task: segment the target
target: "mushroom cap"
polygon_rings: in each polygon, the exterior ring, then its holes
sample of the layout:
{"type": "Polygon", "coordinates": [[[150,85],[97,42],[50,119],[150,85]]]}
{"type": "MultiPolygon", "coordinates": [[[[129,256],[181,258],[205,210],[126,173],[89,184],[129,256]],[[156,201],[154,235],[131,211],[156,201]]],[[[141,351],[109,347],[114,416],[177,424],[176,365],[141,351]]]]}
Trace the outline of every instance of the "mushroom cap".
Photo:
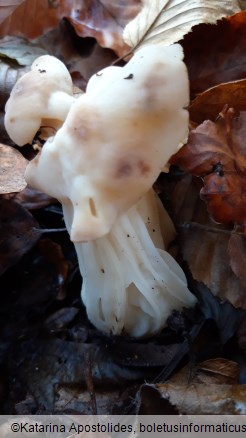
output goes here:
{"type": "Polygon", "coordinates": [[[187,71],[183,61],[183,53],[180,44],[168,47],[156,46],[146,46],[139,50],[124,68],[114,67],[104,70],[97,76],[91,79],[86,93],[78,98],[72,106],[64,123],[55,136],[45,143],[38,158],[30,163],[26,171],[26,178],[28,183],[59,199],[63,204],[72,205],[74,214],[71,230],[71,240],[78,242],[99,238],[108,233],[116,219],[138,201],[151,187],[164,166],[186,138],[188,129],[188,110],[189,91],[187,71]]]}
{"type": "Polygon", "coordinates": [[[12,90],[10,97],[6,104],[5,124],[6,130],[11,138],[17,145],[21,146],[32,141],[36,133],[39,129],[42,123],[42,119],[53,119],[50,123],[52,125],[54,120],[64,121],[67,114],[73,101],[73,86],[71,77],[67,69],[63,63],[55,57],[47,55],[43,55],[35,60],[31,67],[31,71],[23,75],[17,82],[12,90]]]}

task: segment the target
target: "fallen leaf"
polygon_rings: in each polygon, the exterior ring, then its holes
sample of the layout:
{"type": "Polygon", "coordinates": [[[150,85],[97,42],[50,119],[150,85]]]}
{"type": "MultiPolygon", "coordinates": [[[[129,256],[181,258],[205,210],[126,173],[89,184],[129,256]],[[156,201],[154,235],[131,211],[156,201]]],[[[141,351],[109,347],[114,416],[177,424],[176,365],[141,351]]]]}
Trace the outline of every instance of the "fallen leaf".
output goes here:
{"type": "Polygon", "coordinates": [[[246,111],[246,79],[230,82],[220,84],[214,87],[210,88],[197,96],[191,103],[190,108],[189,106],[190,117],[192,121],[197,123],[201,123],[205,120],[209,119],[215,121],[219,113],[224,106],[233,107],[237,111],[246,111]]]}
{"type": "Polygon", "coordinates": [[[246,12],[240,12],[232,16],[225,18],[219,21],[214,25],[201,24],[194,27],[190,33],[185,36],[181,43],[184,49],[185,59],[189,74],[191,98],[213,86],[232,81],[243,79],[246,77],[246,59],[245,55],[246,47],[246,12]]]}
{"type": "MultiPolygon", "coordinates": [[[[183,259],[187,264],[193,278],[202,284],[206,285],[213,294],[224,301],[228,300],[234,307],[246,309],[245,282],[238,278],[231,269],[228,251],[229,240],[232,235],[232,229],[223,225],[217,224],[210,218],[205,204],[200,198],[199,194],[202,183],[198,178],[193,178],[187,174],[179,177],[175,182],[174,177],[165,176],[165,192],[169,194],[172,216],[175,225],[179,232],[179,241],[181,254],[183,259]]],[[[221,335],[233,333],[229,328],[228,321],[232,322],[232,317],[230,309],[222,316],[219,310],[219,303],[210,300],[211,302],[208,310],[208,291],[204,300],[203,312],[206,312],[208,318],[212,318],[211,309],[213,309],[217,316],[217,320],[225,323],[221,330],[221,335]]],[[[194,291],[198,292],[198,286],[195,284],[194,291]]],[[[236,321],[240,317],[235,315],[236,321]]]]}
{"type": "MultiPolygon", "coordinates": [[[[155,386],[143,385],[137,399],[140,399],[139,410],[141,414],[142,404],[151,406],[158,401],[158,415],[165,415],[169,413],[166,410],[166,401],[172,408],[174,413],[192,415],[240,415],[246,413],[246,406],[245,402],[246,392],[246,385],[226,385],[212,384],[207,386],[203,384],[192,384],[178,385],[170,383],[155,386]],[[144,399],[142,396],[144,389],[144,399]]],[[[144,415],[156,414],[156,410],[153,412],[145,410],[144,415]]]]}
{"type": "Polygon", "coordinates": [[[199,364],[198,363],[197,369],[198,373],[198,377],[201,383],[208,384],[237,384],[239,377],[239,368],[237,363],[224,358],[218,358],[214,359],[210,359],[199,364]]]}
{"type": "Polygon", "coordinates": [[[9,2],[15,4],[15,7],[8,8],[5,12],[5,19],[2,21],[0,29],[0,35],[4,36],[8,35],[23,36],[28,39],[32,39],[57,26],[60,20],[71,13],[73,9],[74,0],[60,0],[56,1],[50,0],[24,0],[20,1],[15,0],[9,2]],[[35,19],[30,19],[30,17],[35,17],[35,19]]]}
{"type": "Polygon", "coordinates": [[[241,8],[237,0],[230,1],[210,0],[187,0],[183,1],[177,0],[143,0],[143,6],[140,12],[135,19],[130,22],[125,28],[123,36],[125,42],[131,47],[135,48],[143,44],[160,44],[169,45],[182,39],[185,35],[191,31],[192,27],[201,23],[215,23],[223,17],[235,14],[241,10],[241,8]]]}
{"type": "Polygon", "coordinates": [[[220,384],[222,385],[227,384],[234,385],[238,384],[239,374],[239,367],[237,363],[224,358],[217,358],[213,359],[209,359],[195,365],[189,364],[183,368],[169,379],[168,383],[179,385],[195,384],[205,384],[203,385],[220,384]]]}
{"type": "MultiPolygon", "coordinates": [[[[8,362],[11,370],[17,381],[21,380],[25,380],[25,389],[32,394],[40,407],[42,406],[45,412],[54,412],[54,403],[58,388],[74,387],[75,389],[85,385],[86,381],[85,370],[87,366],[87,359],[90,354],[92,367],[91,371],[94,384],[110,388],[116,388],[132,381],[143,378],[143,371],[120,366],[114,363],[105,349],[105,342],[98,345],[94,343],[79,343],[67,341],[60,339],[50,338],[52,339],[36,339],[32,341],[27,341],[19,342],[15,352],[15,358],[8,362]],[[16,376],[16,365],[18,362],[18,373],[16,376]]],[[[87,408],[90,407],[90,397],[87,392],[87,408]]]]}
{"type": "Polygon", "coordinates": [[[0,23],[1,23],[9,16],[13,13],[16,8],[22,4],[25,0],[5,0],[4,5],[0,5],[0,23]]]}
{"type": "Polygon", "coordinates": [[[55,199],[27,185],[21,192],[17,193],[13,193],[5,195],[4,196],[5,199],[11,199],[18,203],[19,203],[25,208],[28,210],[35,210],[47,207],[49,205],[57,202],[55,199]]]}
{"type": "Polygon", "coordinates": [[[0,173],[0,194],[18,192],[22,191],[26,186],[27,184],[24,178],[24,173],[28,162],[22,155],[22,154],[12,147],[0,144],[0,160],[1,164],[0,173]]]}
{"type": "Polygon", "coordinates": [[[209,211],[213,218],[220,223],[229,224],[238,224],[243,225],[246,221],[246,154],[244,145],[244,141],[246,133],[246,112],[241,112],[240,117],[231,109],[224,109],[216,122],[206,121],[195,129],[191,131],[187,145],[182,148],[177,154],[172,157],[171,163],[179,166],[194,175],[203,177],[204,186],[201,190],[201,196],[207,202],[209,211]]]}
{"type": "MultiPolygon", "coordinates": [[[[142,386],[137,396],[139,409],[141,414],[142,404],[151,406],[156,401],[159,396],[159,414],[167,414],[165,401],[168,401],[169,405],[180,414],[199,415],[237,415],[246,413],[246,405],[245,401],[246,393],[246,385],[239,385],[238,382],[239,371],[237,363],[221,358],[216,358],[200,363],[196,366],[189,364],[182,369],[164,384],[158,384],[154,386],[146,385],[142,386]]],[[[145,414],[149,415],[152,413],[147,411],[145,407],[145,414]]]]}
{"type": "Polygon", "coordinates": [[[113,51],[109,49],[103,48],[94,40],[90,40],[77,36],[68,23],[63,21],[58,27],[36,39],[37,44],[44,48],[48,53],[63,60],[67,67],[73,79],[73,83],[84,89],[90,77],[95,73],[113,63],[117,58],[113,51]]]}
{"type": "MultiPolygon", "coordinates": [[[[55,407],[54,405],[55,412],[61,412],[64,414],[73,412],[80,416],[83,413],[92,414],[91,405],[91,400],[90,395],[87,389],[79,387],[74,388],[69,386],[59,385],[56,392],[55,403],[55,407]]],[[[97,415],[106,415],[112,412],[112,408],[116,405],[120,403],[129,403],[129,400],[122,400],[122,391],[118,389],[108,388],[107,390],[97,389],[96,394],[97,415]]],[[[110,438],[108,434],[107,438],[110,438]]],[[[81,421],[78,422],[81,424],[81,421]]]]}
{"type": "Polygon", "coordinates": [[[113,2],[110,0],[83,0],[80,4],[68,18],[78,35],[83,37],[88,36],[94,37],[102,47],[112,48],[119,56],[123,55],[127,50],[127,47],[124,42],[122,36],[125,25],[136,15],[139,10],[140,0],[118,0],[113,2]]]}
{"type": "Polygon", "coordinates": [[[123,29],[127,22],[135,16],[139,10],[140,0],[118,0],[114,2],[107,0],[42,0],[23,0],[15,10],[9,9],[9,16],[2,23],[0,30],[0,36],[10,35],[23,36],[28,39],[33,39],[43,34],[56,27],[63,18],[66,18],[72,25],[79,36],[96,38],[99,44],[105,47],[113,49],[120,55],[125,51],[126,47],[122,37],[123,29]],[[29,18],[35,16],[35,21],[29,18]]]}
{"type": "Polygon", "coordinates": [[[2,274],[9,268],[18,262],[23,255],[29,251],[41,236],[41,232],[37,223],[31,214],[20,205],[13,201],[0,198],[0,274],[2,274]]]}
{"type": "Polygon", "coordinates": [[[37,45],[28,41],[23,38],[17,37],[11,37],[7,36],[7,37],[0,39],[0,57],[6,57],[15,61],[20,65],[25,66],[30,66],[37,57],[47,54],[47,52],[43,49],[37,45]]]}
{"type": "Polygon", "coordinates": [[[18,66],[11,65],[13,64],[4,59],[0,60],[0,109],[3,110],[8,99],[11,91],[14,85],[19,78],[25,73],[29,70],[29,69],[18,66]]]}

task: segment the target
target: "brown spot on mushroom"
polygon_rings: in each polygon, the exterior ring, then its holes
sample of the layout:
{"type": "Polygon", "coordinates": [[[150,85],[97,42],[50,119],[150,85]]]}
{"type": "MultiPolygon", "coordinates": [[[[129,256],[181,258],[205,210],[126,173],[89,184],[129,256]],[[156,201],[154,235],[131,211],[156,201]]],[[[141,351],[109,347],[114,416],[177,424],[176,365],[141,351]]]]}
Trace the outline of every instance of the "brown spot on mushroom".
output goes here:
{"type": "Polygon", "coordinates": [[[120,160],[118,163],[118,165],[116,171],[116,178],[128,177],[132,174],[133,168],[132,170],[132,166],[129,162],[129,161],[124,160],[120,160]]]}
{"type": "Polygon", "coordinates": [[[150,171],[151,168],[150,167],[145,161],[141,160],[139,160],[137,164],[141,174],[143,175],[147,175],[150,171]]]}

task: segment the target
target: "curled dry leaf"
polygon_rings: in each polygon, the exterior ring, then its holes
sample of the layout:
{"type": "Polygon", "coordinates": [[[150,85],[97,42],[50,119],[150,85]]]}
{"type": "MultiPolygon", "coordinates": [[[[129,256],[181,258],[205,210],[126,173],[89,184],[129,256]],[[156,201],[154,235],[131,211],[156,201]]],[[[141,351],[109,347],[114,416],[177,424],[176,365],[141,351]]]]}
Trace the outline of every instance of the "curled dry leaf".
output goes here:
{"type": "Polygon", "coordinates": [[[185,36],[182,45],[184,49],[185,59],[189,74],[191,95],[192,99],[198,93],[200,93],[209,88],[219,84],[246,78],[246,59],[245,55],[246,49],[246,12],[240,12],[230,17],[225,18],[214,25],[201,24],[193,28],[192,32],[185,36]]]}
{"type": "Polygon", "coordinates": [[[135,48],[137,46],[148,43],[169,45],[182,39],[185,35],[191,31],[192,27],[201,23],[215,23],[223,17],[235,14],[237,12],[241,11],[241,7],[237,0],[228,1],[210,0],[143,0],[143,5],[142,9],[136,18],[129,23],[125,28],[123,37],[125,42],[131,47],[135,48]]]}
{"type": "Polygon", "coordinates": [[[9,9],[11,15],[3,21],[0,31],[0,36],[9,35],[14,35],[23,36],[29,39],[33,39],[46,32],[56,27],[63,18],[68,19],[79,36],[96,38],[98,42],[101,46],[113,49],[120,55],[126,48],[122,38],[123,29],[127,22],[135,16],[139,9],[140,0],[118,0],[113,2],[108,0],[62,0],[58,1],[48,0],[26,0],[19,2],[21,5],[14,10],[9,9]],[[35,21],[29,18],[35,16],[35,21]]]}
{"type": "Polygon", "coordinates": [[[246,112],[241,112],[240,117],[231,109],[224,109],[216,122],[206,121],[195,129],[191,131],[187,144],[172,158],[171,162],[194,175],[203,177],[204,186],[201,191],[202,198],[206,200],[209,212],[216,221],[226,224],[237,224],[244,225],[246,222],[246,155],[245,146],[246,124],[246,112]]]}
{"type": "Polygon", "coordinates": [[[223,83],[211,88],[200,94],[193,100],[189,108],[190,116],[191,120],[197,123],[201,123],[205,120],[209,119],[214,121],[225,104],[229,107],[233,107],[236,111],[246,111],[246,78],[241,80],[223,83]]]}
{"type": "Polygon", "coordinates": [[[238,385],[238,367],[236,363],[225,359],[218,358],[199,363],[196,369],[192,369],[193,375],[191,378],[191,365],[187,366],[165,384],[156,385],[156,387],[164,399],[168,398],[169,402],[178,409],[179,413],[195,415],[206,415],[210,414],[215,415],[246,414],[246,405],[245,401],[246,393],[246,385],[238,385]]]}
{"type": "Polygon", "coordinates": [[[96,38],[99,44],[103,47],[112,48],[120,56],[128,49],[124,42],[122,36],[125,25],[136,15],[139,10],[140,4],[140,0],[117,0],[113,2],[110,0],[83,0],[68,18],[78,35],[83,37],[88,36],[96,38]]]}
{"type": "Polygon", "coordinates": [[[26,186],[26,182],[24,178],[24,173],[28,162],[22,155],[22,154],[12,147],[0,144],[0,160],[1,164],[0,171],[0,194],[4,194],[8,193],[19,192],[23,190],[26,186]]]}

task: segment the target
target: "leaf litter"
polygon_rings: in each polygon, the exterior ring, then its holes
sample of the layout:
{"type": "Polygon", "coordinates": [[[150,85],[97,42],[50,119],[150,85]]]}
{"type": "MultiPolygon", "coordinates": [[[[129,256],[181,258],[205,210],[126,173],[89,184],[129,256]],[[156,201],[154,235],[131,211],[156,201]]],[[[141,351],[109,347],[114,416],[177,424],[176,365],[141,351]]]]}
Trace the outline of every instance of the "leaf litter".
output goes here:
{"type": "MultiPolygon", "coordinates": [[[[160,177],[155,186],[178,228],[178,237],[170,251],[178,254],[188,277],[191,290],[197,295],[199,304],[195,311],[171,314],[167,327],[160,335],[144,340],[125,339],[103,335],[93,328],[87,319],[80,298],[81,281],[73,247],[64,228],[61,209],[55,200],[28,187],[18,193],[23,181],[24,167],[16,181],[10,178],[24,163],[15,149],[11,152],[4,148],[4,154],[10,153],[1,199],[1,255],[3,303],[1,308],[2,340],[1,346],[0,401],[4,413],[86,413],[123,413],[136,412],[148,414],[165,413],[215,413],[212,397],[213,392],[219,393],[216,413],[240,413],[236,407],[245,399],[244,379],[240,347],[245,350],[245,288],[243,264],[245,253],[244,220],[244,208],[240,200],[244,192],[244,153],[242,140],[245,128],[244,101],[245,73],[245,15],[243,2],[225,3],[210,16],[204,15],[199,22],[214,22],[226,14],[238,13],[213,25],[203,24],[187,27],[185,14],[181,14],[181,20],[176,31],[165,30],[165,23],[160,23],[158,38],[169,38],[174,42],[181,37],[191,82],[191,129],[189,142],[172,161],[185,171],[173,167],[171,173],[160,177]],[[4,380],[15,383],[6,389],[4,380]],[[189,365],[177,371],[185,363],[189,365]],[[141,385],[147,381],[153,385],[141,385]],[[225,190],[227,183],[231,190],[225,190]],[[11,182],[13,187],[6,189],[11,182]]],[[[105,51],[105,46],[115,50],[117,55],[123,55],[127,49],[121,35],[125,23],[137,13],[139,2],[127,0],[122,9],[119,2],[90,2],[84,2],[76,12],[71,15],[71,1],[43,2],[17,1],[8,3],[8,9],[0,10],[2,36],[15,33],[29,40],[54,28],[47,36],[40,38],[37,45],[66,61],[72,73],[84,87],[90,75],[115,59],[116,55],[105,51]],[[21,31],[15,27],[26,9],[36,11],[36,29],[24,20],[21,31]],[[71,26],[66,25],[67,39],[63,42],[60,19],[66,16],[71,26]],[[50,8],[45,21],[42,14],[50,8]]],[[[171,12],[165,11],[164,2],[151,2],[156,5],[159,19],[164,20],[171,12]]],[[[11,85],[6,89],[1,108],[7,98],[11,85]]],[[[147,31],[146,35],[155,43],[156,36],[147,31]]],[[[137,45],[143,36],[138,30],[137,45]]],[[[1,158],[1,166],[6,170],[6,164],[1,158]]]]}

